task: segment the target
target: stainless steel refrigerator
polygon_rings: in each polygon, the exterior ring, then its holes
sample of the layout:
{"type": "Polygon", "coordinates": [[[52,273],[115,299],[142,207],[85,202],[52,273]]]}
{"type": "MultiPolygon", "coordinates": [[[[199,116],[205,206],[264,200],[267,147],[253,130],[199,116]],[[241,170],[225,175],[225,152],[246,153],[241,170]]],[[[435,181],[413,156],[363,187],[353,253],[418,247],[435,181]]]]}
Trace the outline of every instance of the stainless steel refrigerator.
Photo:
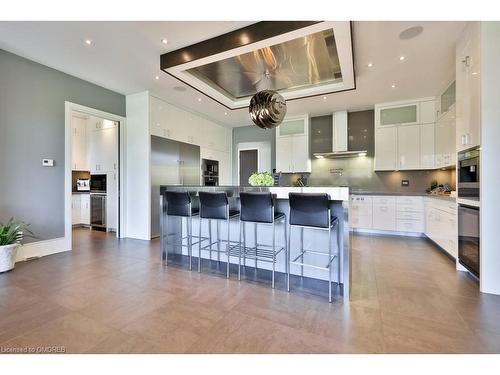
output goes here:
{"type": "Polygon", "coordinates": [[[160,185],[194,185],[199,186],[201,177],[200,150],[199,146],[197,146],[153,136],[151,136],[151,233],[152,237],[159,236],[159,203],[160,185]]]}

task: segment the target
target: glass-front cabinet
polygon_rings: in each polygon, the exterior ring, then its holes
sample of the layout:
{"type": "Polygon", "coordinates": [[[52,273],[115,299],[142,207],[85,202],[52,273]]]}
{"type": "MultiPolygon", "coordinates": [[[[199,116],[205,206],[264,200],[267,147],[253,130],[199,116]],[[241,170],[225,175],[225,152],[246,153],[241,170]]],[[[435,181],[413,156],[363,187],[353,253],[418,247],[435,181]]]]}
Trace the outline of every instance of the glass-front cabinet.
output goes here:
{"type": "Polygon", "coordinates": [[[279,124],[278,131],[278,136],[282,137],[283,136],[302,135],[306,135],[306,118],[299,118],[297,119],[284,120],[280,126],[279,124]]]}
{"type": "Polygon", "coordinates": [[[380,126],[398,125],[407,124],[414,124],[418,123],[418,103],[414,104],[399,106],[395,106],[384,108],[380,108],[379,115],[380,116],[379,123],[380,126]]]}

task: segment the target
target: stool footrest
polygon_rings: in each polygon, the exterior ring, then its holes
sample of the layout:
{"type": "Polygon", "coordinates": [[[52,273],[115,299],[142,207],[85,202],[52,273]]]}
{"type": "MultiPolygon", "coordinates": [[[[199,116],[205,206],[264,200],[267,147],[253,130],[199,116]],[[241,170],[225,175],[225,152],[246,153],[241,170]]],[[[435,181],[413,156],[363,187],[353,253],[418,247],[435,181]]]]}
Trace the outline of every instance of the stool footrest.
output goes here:
{"type": "Polygon", "coordinates": [[[308,250],[303,250],[300,254],[290,261],[290,264],[307,267],[324,270],[329,270],[333,261],[337,258],[338,258],[338,254],[332,254],[331,256],[327,253],[308,250]],[[320,266],[316,266],[308,263],[298,262],[296,261],[304,255],[308,254],[306,253],[311,253],[313,254],[325,256],[329,258],[327,263],[325,267],[320,266]]]}
{"type": "MultiPolygon", "coordinates": [[[[243,256],[247,259],[259,260],[272,262],[273,256],[273,251],[272,246],[267,245],[263,245],[263,247],[246,247],[243,249],[242,258],[243,256]]],[[[276,251],[274,257],[281,253],[281,252],[285,250],[285,247],[276,247],[275,249],[276,251]]],[[[239,253],[235,255],[239,257],[239,253]]]]}

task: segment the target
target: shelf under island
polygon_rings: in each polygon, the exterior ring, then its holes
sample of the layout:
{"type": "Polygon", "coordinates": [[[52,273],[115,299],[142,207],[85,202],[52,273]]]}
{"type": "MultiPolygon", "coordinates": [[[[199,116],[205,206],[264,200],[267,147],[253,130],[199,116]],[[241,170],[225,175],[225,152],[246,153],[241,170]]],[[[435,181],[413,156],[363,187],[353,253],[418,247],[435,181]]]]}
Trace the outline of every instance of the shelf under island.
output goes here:
{"type": "MultiPolygon", "coordinates": [[[[188,254],[187,246],[187,239],[183,234],[187,233],[187,220],[183,220],[179,217],[166,217],[167,205],[165,195],[166,191],[177,191],[188,192],[192,199],[193,207],[199,207],[198,193],[202,191],[213,192],[226,192],[231,210],[239,210],[239,192],[271,192],[275,197],[275,211],[289,215],[289,207],[288,196],[289,192],[306,193],[325,193],[329,195],[331,215],[338,217],[338,227],[339,239],[332,233],[332,245],[335,253],[339,245],[337,265],[334,269],[341,272],[333,272],[333,282],[338,284],[338,293],[348,300],[350,295],[351,277],[350,233],[348,216],[349,206],[349,187],[281,187],[197,186],[163,185],[160,188],[160,233],[162,257],[166,260],[188,254]],[[165,240],[168,235],[169,241],[168,247],[165,240]],[[180,246],[181,241],[185,246],[180,246]]],[[[323,231],[304,228],[303,235],[304,249],[313,249],[317,251],[327,252],[328,246],[328,234],[323,231]]],[[[202,237],[206,237],[209,230],[213,232],[215,228],[221,239],[227,239],[227,224],[220,225],[216,223],[212,226],[209,220],[203,220],[201,231],[202,237]]],[[[272,236],[272,226],[264,224],[259,224],[256,238],[258,244],[270,244],[272,236]]],[[[321,280],[328,280],[328,272],[319,269],[304,267],[303,272],[304,279],[321,280]]],[[[290,259],[300,253],[300,231],[294,229],[291,234],[290,241],[290,259]]],[[[239,219],[234,219],[230,221],[230,240],[233,244],[238,242],[240,237],[240,226],[239,219]]],[[[281,235],[283,224],[276,223],[276,248],[285,246],[285,237],[281,235]]],[[[286,257],[281,254],[276,260],[276,272],[286,273],[286,257]]],[[[313,254],[307,254],[310,263],[322,266],[323,260],[321,256],[313,254]]],[[[199,219],[196,215],[192,217],[193,236],[198,236],[199,230],[199,219]]],[[[300,266],[291,265],[289,274],[300,276],[302,271],[300,266]]],[[[259,261],[256,265],[258,269],[271,270],[271,264],[259,261]]],[[[196,237],[192,249],[193,258],[198,258],[198,246],[196,237]]],[[[202,250],[201,259],[209,259],[211,253],[202,250]]],[[[230,264],[238,264],[238,257],[230,256],[230,264]]],[[[253,235],[247,235],[246,241],[251,244],[255,241],[253,235]]],[[[219,259],[225,263],[228,258],[222,253],[219,259]]],[[[253,261],[249,267],[254,267],[253,261]]]]}

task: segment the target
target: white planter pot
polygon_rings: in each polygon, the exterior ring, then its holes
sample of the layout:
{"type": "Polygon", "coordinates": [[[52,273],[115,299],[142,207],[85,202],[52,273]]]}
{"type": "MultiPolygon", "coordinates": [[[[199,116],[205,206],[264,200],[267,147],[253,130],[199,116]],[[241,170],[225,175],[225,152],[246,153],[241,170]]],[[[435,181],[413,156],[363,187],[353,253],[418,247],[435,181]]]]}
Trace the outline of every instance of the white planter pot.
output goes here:
{"type": "Polygon", "coordinates": [[[0,273],[8,271],[14,268],[15,264],[15,261],[19,245],[17,244],[12,244],[10,245],[0,246],[0,273]]]}

